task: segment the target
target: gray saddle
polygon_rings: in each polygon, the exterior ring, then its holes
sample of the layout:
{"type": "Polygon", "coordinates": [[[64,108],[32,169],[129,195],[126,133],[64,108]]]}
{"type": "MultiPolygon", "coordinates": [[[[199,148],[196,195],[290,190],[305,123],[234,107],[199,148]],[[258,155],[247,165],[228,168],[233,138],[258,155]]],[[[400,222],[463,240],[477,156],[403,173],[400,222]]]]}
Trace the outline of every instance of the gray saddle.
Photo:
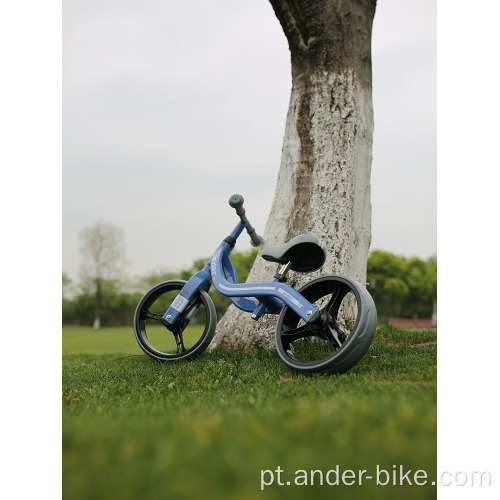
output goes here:
{"type": "Polygon", "coordinates": [[[291,270],[302,272],[310,272],[318,269],[324,264],[326,257],[326,253],[322,243],[315,235],[304,234],[295,237],[288,242],[282,245],[268,247],[262,251],[262,257],[267,261],[285,264],[291,260],[291,270]]]}

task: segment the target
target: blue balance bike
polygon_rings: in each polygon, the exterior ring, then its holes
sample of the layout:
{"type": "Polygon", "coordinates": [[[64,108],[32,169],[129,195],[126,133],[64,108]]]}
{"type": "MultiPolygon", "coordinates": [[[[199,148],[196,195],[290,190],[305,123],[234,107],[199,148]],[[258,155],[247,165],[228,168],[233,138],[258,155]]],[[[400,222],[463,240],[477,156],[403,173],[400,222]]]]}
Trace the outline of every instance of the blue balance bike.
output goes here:
{"type": "Polygon", "coordinates": [[[265,260],[281,264],[272,282],[239,284],[231,252],[244,229],[248,232],[253,246],[260,246],[264,242],[246,218],[242,195],[232,195],[228,202],[236,211],[240,220],[230,235],[223,240],[207,264],[187,281],[171,280],[159,284],[146,293],[138,304],[134,318],[135,336],[142,350],[149,356],[160,361],[172,361],[191,358],[203,352],[209,345],[214,335],[217,321],[216,309],[208,293],[212,285],[221,294],[230,297],[235,306],[250,313],[255,321],[265,314],[278,315],[275,336],[277,352],[284,363],[294,370],[305,373],[322,372],[345,372],[355,365],[367,351],[374,336],[377,320],[376,308],[370,294],[364,287],[352,279],[341,275],[328,275],[314,279],[297,290],[286,284],[288,271],[311,272],[320,268],[325,262],[326,252],[320,240],[312,235],[298,235],[283,245],[268,247],[260,254],[265,260]]]}

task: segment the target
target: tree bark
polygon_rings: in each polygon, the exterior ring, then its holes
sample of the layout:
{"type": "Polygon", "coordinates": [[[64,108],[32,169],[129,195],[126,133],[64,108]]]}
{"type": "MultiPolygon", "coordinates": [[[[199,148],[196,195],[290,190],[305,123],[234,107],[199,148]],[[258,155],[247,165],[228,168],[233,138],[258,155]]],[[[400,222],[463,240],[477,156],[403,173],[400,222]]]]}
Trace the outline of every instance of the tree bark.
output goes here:
{"type": "MultiPolygon", "coordinates": [[[[366,267],[371,235],[370,173],[372,156],[373,114],[371,84],[371,33],[376,1],[372,0],[269,0],[288,40],[291,55],[292,87],[282,151],[282,158],[273,203],[264,233],[265,245],[281,244],[297,234],[313,233],[323,241],[329,254],[322,270],[308,274],[289,273],[289,284],[297,287],[319,275],[339,273],[352,277],[362,283],[366,282],[366,267]]],[[[264,316],[258,323],[250,319],[250,315],[231,305],[220,323],[212,345],[230,347],[269,347],[273,345],[275,317],[264,316]]],[[[260,252],[248,277],[248,282],[271,281],[277,266],[260,259],[260,252]]]]}

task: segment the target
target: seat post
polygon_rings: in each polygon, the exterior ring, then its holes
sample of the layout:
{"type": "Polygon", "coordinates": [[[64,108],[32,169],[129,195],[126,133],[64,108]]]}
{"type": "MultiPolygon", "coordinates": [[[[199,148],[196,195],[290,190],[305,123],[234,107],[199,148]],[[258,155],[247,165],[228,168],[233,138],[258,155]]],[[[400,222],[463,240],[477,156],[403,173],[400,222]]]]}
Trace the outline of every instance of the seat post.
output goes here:
{"type": "Polygon", "coordinates": [[[282,282],[286,281],[286,276],[288,272],[290,269],[292,263],[293,262],[289,261],[285,264],[284,264],[274,276],[274,282],[282,282]]]}

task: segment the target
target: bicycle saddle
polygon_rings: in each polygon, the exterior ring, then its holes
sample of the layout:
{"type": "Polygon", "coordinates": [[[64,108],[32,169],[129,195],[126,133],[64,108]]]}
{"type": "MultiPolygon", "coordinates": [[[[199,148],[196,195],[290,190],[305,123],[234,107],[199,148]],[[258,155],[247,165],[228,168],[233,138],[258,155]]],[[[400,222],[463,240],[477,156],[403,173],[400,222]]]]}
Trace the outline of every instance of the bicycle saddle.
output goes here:
{"type": "Polygon", "coordinates": [[[308,234],[303,234],[295,237],[283,245],[271,246],[263,250],[261,257],[267,261],[285,264],[290,261],[292,262],[290,267],[292,271],[303,272],[310,272],[318,269],[324,264],[326,257],[326,252],[321,241],[316,236],[308,234]]]}

